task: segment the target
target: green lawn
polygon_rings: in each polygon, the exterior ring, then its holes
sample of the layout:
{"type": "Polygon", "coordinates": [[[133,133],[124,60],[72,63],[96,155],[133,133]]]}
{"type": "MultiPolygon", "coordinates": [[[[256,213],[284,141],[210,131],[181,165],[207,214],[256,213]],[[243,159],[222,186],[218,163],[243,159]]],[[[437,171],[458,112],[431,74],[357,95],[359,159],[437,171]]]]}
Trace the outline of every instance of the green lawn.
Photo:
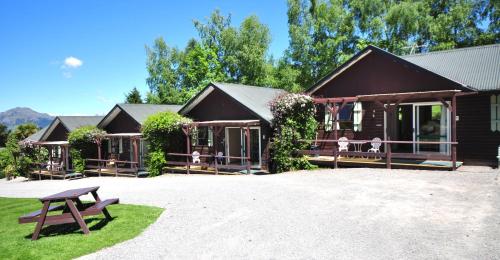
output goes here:
{"type": "Polygon", "coordinates": [[[77,224],[67,224],[55,226],[45,226],[38,241],[30,241],[36,223],[24,224],[18,224],[18,217],[27,213],[41,209],[42,204],[36,199],[17,199],[0,197],[0,259],[70,259],[94,252],[98,250],[132,238],[139,234],[159,217],[163,209],[155,207],[131,205],[112,205],[107,208],[114,220],[107,222],[103,215],[85,217],[85,220],[91,231],[91,235],[84,235],[77,224]]]}

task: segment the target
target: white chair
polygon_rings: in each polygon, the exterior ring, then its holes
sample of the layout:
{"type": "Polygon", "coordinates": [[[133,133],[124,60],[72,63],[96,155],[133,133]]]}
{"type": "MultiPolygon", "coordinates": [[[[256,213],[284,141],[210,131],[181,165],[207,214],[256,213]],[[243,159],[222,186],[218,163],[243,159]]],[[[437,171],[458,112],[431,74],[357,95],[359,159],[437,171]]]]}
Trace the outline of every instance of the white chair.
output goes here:
{"type": "Polygon", "coordinates": [[[218,164],[222,164],[223,162],[223,158],[224,160],[223,154],[222,152],[218,152],[216,156],[216,159],[218,164]]]}
{"type": "MultiPolygon", "coordinates": [[[[368,150],[368,152],[379,153],[380,153],[380,148],[382,144],[382,140],[380,138],[376,137],[372,139],[371,144],[372,147],[368,150]]],[[[379,157],[375,156],[375,159],[380,158],[381,160],[381,157],[379,157]]]]}
{"type": "Polygon", "coordinates": [[[192,154],[192,158],[193,164],[200,163],[201,163],[200,158],[200,153],[198,151],[194,151],[192,154]]]}
{"type": "Polygon", "coordinates": [[[338,143],[339,147],[338,151],[341,152],[343,151],[348,152],[349,143],[348,138],[344,137],[342,137],[337,140],[339,140],[338,143]]]}

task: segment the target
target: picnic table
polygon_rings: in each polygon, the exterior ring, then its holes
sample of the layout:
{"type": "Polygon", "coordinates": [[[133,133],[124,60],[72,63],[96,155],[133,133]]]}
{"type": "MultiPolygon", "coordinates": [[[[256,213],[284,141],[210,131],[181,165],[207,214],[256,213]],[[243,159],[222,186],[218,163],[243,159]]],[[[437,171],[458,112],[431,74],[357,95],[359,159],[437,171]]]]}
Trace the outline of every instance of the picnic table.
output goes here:
{"type": "Polygon", "coordinates": [[[119,203],[119,199],[117,198],[102,200],[99,197],[97,193],[99,186],[91,187],[68,190],[39,199],[43,205],[42,209],[23,216],[19,217],[19,224],[37,222],[34,232],[32,236],[32,240],[37,240],[41,230],[44,225],[55,225],[69,223],[78,223],[84,234],[89,234],[90,232],[83,218],[85,216],[104,214],[107,220],[112,220],[111,216],[106,208],[106,206],[119,203]],[[95,200],[95,202],[85,204],[78,198],[89,193],[91,193],[95,200]],[[47,216],[48,212],[62,210],[61,214],[47,216]],[[64,204],[52,206],[50,205],[56,202],[64,202],[64,204]]]}

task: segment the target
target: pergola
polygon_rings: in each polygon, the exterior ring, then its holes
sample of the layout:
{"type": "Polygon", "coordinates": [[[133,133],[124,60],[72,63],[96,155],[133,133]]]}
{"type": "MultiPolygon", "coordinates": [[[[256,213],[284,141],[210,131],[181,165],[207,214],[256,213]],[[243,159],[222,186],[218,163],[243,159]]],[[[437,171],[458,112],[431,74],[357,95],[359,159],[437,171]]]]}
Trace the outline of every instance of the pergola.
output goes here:
{"type": "MultiPolygon", "coordinates": [[[[213,132],[214,144],[217,144],[217,137],[225,127],[240,127],[241,130],[245,129],[245,133],[246,155],[243,157],[236,157],[227,155],[225,156],[217,156],[223,158],[238,159],[246,159],[246,164],[245,168],[249,174],[251,166],[250,155],[250,126],[260,126],[260,120],[214,120],[212,121],[202,121],[187,123],[183,124],[182,130],[186,137],[186,154],[176,153],[168,153],[168,155],[181,156],[186,156],[186,163],[182,165],[186,165],[186,171],[189,175],[191,163],[190,164],[191,150],[191,142],[190,135],[193,129],[199,127],[207,127],[211,128],[213,132]]],[[[213,157],[218,155],[217,145],[214,145],[214,155],[199,155],[202,157],[213,157]]],[[[215,173],[218,174],[217,160],[213,160],[215,161],[215,173]]]]}
{"type": "Polygon", "coordinates": [[[95,140],[97,147],[98,159],[87,159],[87,161],[97,162],[97,167],[99,176],[101,176],[102,168],[106,168],[100,164],[104,164],[108,163],[113,162],[114,164],[115,175],[118,176],[119,169],[116,163],[130,164],[130,168],[136,169],[133,172],[137,172],[139,162],[138,153],[138,142],[142,137],[142,133],[114,133],[110,134],[106,134],[100,138],[95,140]],[[133,151],[133,157],[130,161],[126,161],[112,160],[102,159],[102,150],[101,145],[103,140],[114,138],[119,138],[121,137],[126,137],[132,139],[133,151]]]}
{"type": "MultiPolygon", "coordinates": [[[[442,90],[438,91],[409,92],[403,93],[378,94],[366,95],[359,95],[352,97],[314,98],[314,104],[330,105],[325,107],[331,112],[334,122],[334,126],[336,126],[337,120],[337,115],[347,103],[356,102],[372,102],[382,108],[387,114],[389,118],[395,118],[395,114],[399,105],[403,102],[428,101],[440,101],[451,113],[451,142],[425,142],[427,143],[450,144],[452,148],[451,152],[452,170],[456,169],[456,110],[457,103],[455,99],[459,96],[475,94],[477,92],[463,92],[460,90],[442,90]],[[451,101],[449,104],[447,100],[451,101]]],[[[392,140],[391,131],[387,132],[386,139],[382,142],[388,144],[386,153],[387,167],[391,168],[391,149],[390,144],[395,143],[416,143],[414,142],[392,140]]],[[[397,125],[391,120],[387,120],[387,129],[391,129],[397,125]]],[[[334,127],[334,142],[338,142],[338,128],[334,127]]],[[[335,163],[335,167],[337,167],[337,149],[334,149],[335,163]]]]}
{"type": "MultiPolygon", "coordinates": [[[[46,147],[48,149],[49,153],[49,159],[48,170],[50,174],[51,180],[54,172],[53,166],[54,167],[53,157],[51,156],[52,150],[56,147],[60,147],[61,149],[61,161],[64,162],[64,167],[63,172],[65,173],[70,170],[69,169],[69,142],[67,141],[37,141],[35,142],[31,142],[29,143],[35,146],[37,146],[39,150],[41,146],[42,147],[46,147]]],[[[39,173],[41,173],[41,167],[40,165],[39,173]]]]}

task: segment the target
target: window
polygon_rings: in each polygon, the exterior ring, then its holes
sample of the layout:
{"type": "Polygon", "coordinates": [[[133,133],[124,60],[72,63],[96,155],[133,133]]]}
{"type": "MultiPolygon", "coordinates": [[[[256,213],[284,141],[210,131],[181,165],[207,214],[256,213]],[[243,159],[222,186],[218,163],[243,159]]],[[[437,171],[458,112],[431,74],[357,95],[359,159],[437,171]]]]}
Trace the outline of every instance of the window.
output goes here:
{"type": "Polygon", "coordinates": [[[330,112],[331,105],[327,105],[325,106],[325,110],[324,127],[325,131],[332,131],[333,129],[333,120],[331,110],[330,112]]]}
{"type": "Polygon", "coordinates": [[[117,138],[110,138],[108,141],[108,153],[113,154],[119,154],[123,153],[123,141],[121,137],[117,138]]]}
{"type": "Polygon", "coordinates": [[[355,132],[359,132],[362,131],[362,119],[363,115],[362,110],[362,103],[360,102],[356,102],[354,103],[353,114],[354,117],[353,122],[353,129],[355,132]]]}
{"type": "Polygon", "coordinates": [[[198,127],[193,129],[192,134],[192,141],[193,145],[206,146],[212,147],[213,145],[213,133],[211,128],[207,127],[198,127]]]}
{"type": "MultiPolygon", "coordinates": [[[[343,130],[344,129],[352,129],[357,132],[361,131],[362,127],[362,107],[361,102],[355,102],[353,103],[348,103],[341,109],[337,115],[337,129],[343,130]]],[[[327,105],[325,108],[325,117],[324,119],[325,131],[333,131],[333,121],[332,114],[330,110],[331,105],[327,105]]]]}
{"type": "Polygon", "coordinates": [[[490,112],[491,118],[491,132],[500,131],[500,94],[499,96],[495,95],[493,95],[490,97],[491,109],[491,114],[490,112]]]}

